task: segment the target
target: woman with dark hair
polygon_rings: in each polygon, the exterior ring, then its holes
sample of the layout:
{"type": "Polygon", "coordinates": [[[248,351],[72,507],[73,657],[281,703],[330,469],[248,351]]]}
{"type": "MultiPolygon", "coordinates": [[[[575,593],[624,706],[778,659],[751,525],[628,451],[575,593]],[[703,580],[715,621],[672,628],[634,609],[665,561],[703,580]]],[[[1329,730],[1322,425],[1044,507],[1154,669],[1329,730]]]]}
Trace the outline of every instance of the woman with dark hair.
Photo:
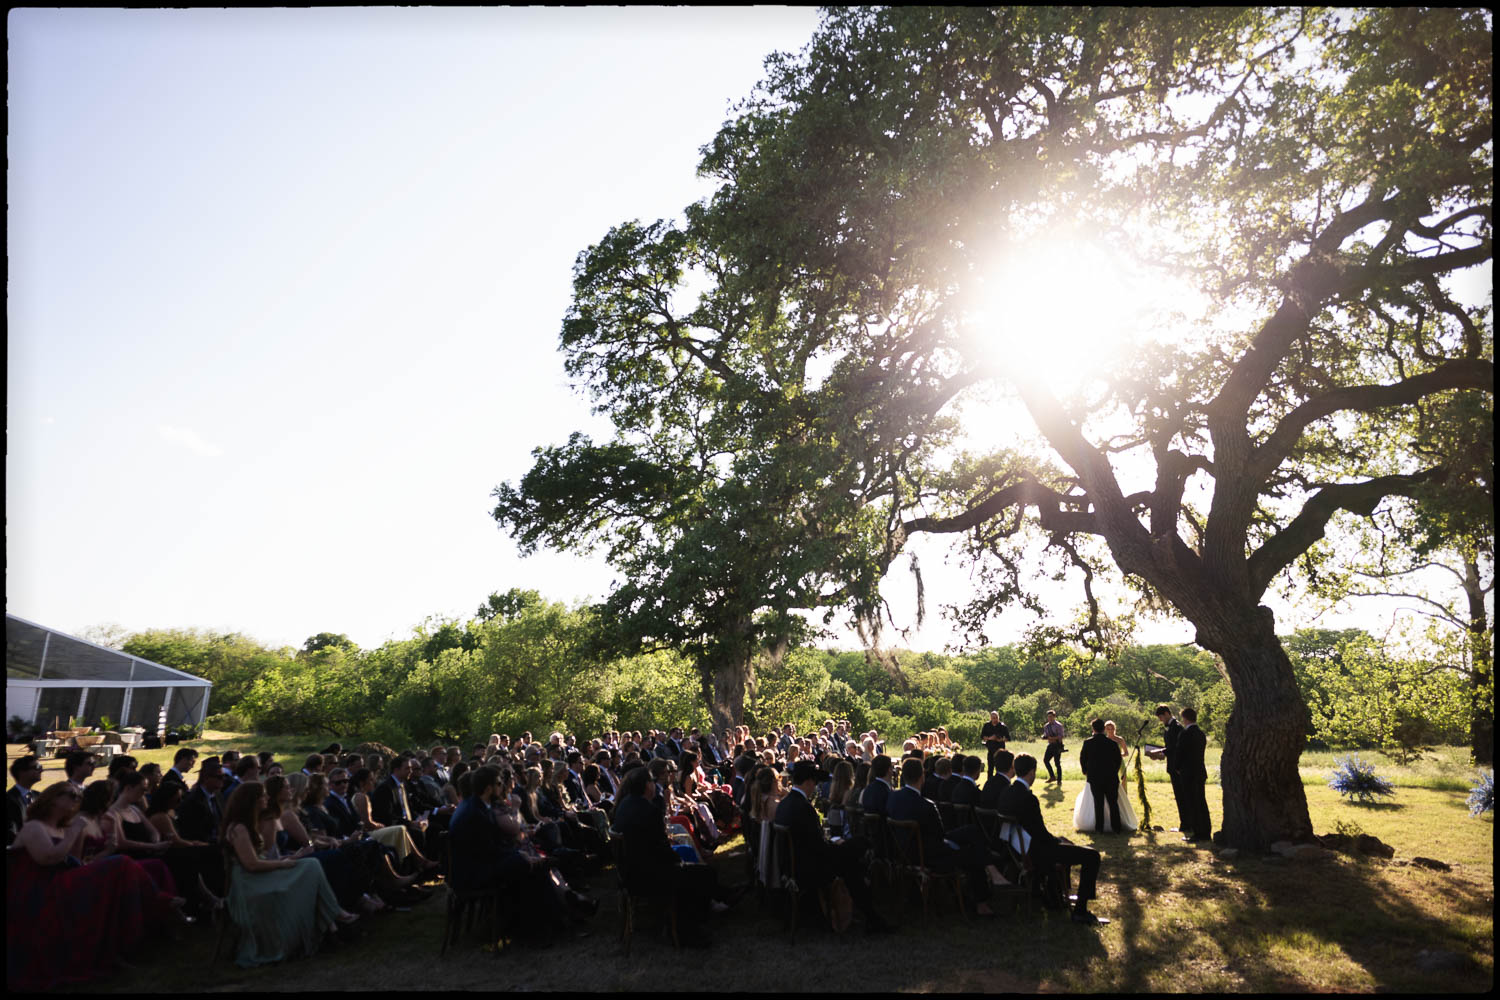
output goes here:
{"type": "Polygon", "coordinates": [[[84,834],[77,856],[86,864],[101,856],[119,854],[139,865],[159,888],[170,896],[177,896],[175,879],[163,861],[156,857],[132,856],[132,852],[126,849],[125,839],[118,822],[118,817],[109,810],[115,796],[116,782],[107,779],[90,782],[83,793],[78,816],[74,821],[83,824],[84,834]]]}
{"type": "Polygon", "coordinates": [[[140,766],[137,771],[145,781],[145,790],[144,797],[147,801],[161,784],[162,774],[161,764],[154,762],[149,762],[140,766]]]}
{"type": "Polygon", "coordinates": [[[221,845],[231,860],[229,894],[225,905],[229,916],[240,930],[236,962],[244,968],[317,952],[324,931],[357,919],[357,915],[343,911],[318,862],[304,856],[306,849],[284,859],[273,842],[268,844],[262,833],[262,818],[271,805],[264,786],[257,782],[244,782],[234,790],[225,808],[220,835],[221,845]]]}
{"type": "Polygon", "coordinates": [[[67,781],[47,787],[33,800],[16,841],[6,881],[7,909],[7,987],[12,990],[38,991],[93,980],[113,970],[149,934],[180,914],[182,900],[159,890],[146,871],[129,858],[112,851],[96,853],[89,863],[77,864],[88,824],[77,819],[83,796],[67,781]]]}
{"type": "Polygon", "coordinates": [[[146,863],[157,856],[170,872],[174,883],[186,890],[191,888],[200,916],[222,906],[222,900],[209,889],[209,882],[219,884],[223,873],[214,870],[218,863],[217,852],[210,846],[178,846],[151,823],[142,808],[145,792],[145,782],[137,772],[123,774],[117,782],[118,790],[109,814],[116,824],[120,839],[119,846],[122,852],[146,863]]]}

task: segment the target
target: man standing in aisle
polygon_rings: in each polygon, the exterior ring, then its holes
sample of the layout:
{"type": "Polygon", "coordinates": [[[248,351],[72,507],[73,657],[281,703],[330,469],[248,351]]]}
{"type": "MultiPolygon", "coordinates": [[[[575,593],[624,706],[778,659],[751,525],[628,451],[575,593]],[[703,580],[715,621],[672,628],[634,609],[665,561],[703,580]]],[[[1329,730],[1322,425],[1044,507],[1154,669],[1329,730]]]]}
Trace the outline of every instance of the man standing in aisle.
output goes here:
{"type": "Polygon", "coordinates": [[[1049,776],[1048,782],[1062,783],[1062,767],[1061,756],[1065,749],[1063,745],[1064,727],[1057,719],[1055,710],[1048,710],[1046,714],[1047,721],[1042,730],[1042,735],[1047,744],[1044,754],[1043,762],[1049,776]],[[1056,773],[1054,777],[1054,760],[1056,764],[1056,773]]]}
{"type": "Polygon", "coordinates": [[[1002,722],[998,711],[991,710],[990,719],[982,728],[980,736],[987,749],[987,768],[986,775],[987,779],[993,777],[995,770],[995,754],[999,751],[1004,749],[1009,738],[1008,727],[1002,722]]]}

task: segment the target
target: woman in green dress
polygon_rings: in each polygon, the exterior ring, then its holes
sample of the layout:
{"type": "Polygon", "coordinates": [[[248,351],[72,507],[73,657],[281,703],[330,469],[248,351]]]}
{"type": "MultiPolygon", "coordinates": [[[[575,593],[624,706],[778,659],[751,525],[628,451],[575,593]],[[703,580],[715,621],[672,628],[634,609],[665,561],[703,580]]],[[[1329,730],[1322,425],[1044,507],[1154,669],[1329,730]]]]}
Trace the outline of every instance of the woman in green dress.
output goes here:
{"type": "Polygon", "coordinates": [[[263,785],[258,782],[244,782],[234,790],[226,807],[220,840],[230,857],[226,911],[239,932],[236,964],[247,967],[316,953],[324,932],[357,919],[357,915],[342,910],[317,860],[305,856],[307,848],[283,859],[275,844],[265,844],[259,832],[261,815],[270,805],[263,785]]]}

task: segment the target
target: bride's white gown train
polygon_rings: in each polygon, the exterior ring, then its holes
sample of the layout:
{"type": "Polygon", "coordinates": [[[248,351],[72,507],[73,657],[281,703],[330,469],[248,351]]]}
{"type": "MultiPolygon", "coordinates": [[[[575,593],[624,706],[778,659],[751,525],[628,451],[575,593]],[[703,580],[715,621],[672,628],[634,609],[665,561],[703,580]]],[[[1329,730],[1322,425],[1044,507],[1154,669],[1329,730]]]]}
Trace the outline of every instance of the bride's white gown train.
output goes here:
{"type": "MultiPolygon", "coordinates": [[[[1131,787],[1127,781],[1125,765],[1122,760],[1122,773],[1117,801],[1120,809],[1119,825],[1115,821],[1115,816],[1108,817],[1106,829],[1113,832],[1122,828],[1126,831],[1133,832],[1138,829],[1138,820],[1134,812],[1130,797],[1131,787]]],[[[1075,802],[1073,820],[1074,830],[1082,832],[1095,832],[1094,797],[1086,780],[1075,802]]]]}

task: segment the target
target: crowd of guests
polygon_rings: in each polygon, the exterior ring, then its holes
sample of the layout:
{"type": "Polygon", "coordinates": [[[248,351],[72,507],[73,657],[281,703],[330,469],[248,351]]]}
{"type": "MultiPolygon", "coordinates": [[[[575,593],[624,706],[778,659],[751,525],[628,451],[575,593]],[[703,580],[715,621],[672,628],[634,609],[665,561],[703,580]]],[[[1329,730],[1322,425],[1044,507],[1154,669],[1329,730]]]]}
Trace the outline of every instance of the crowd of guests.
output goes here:
{"type": "Polygon", "coordinates": [[[668,896],[678,912],[684,945],[708,944],[712,913],[730,905],[757,881],[774,887],[790,875],[813,898],[843,897],[872,934],[889,929],[870,893],[868,865],[885,850],[910,851],[916,838],[929,868],[962,873],[975,914],[989,915],[990,886],[1015,882],[1017,856],[979,824],[944,821],[948,805],[988,808],[1015,818],[1014,838],[1038,865],[1081,868],[1074,919],[1089,924],[1100,855],[1048,833],[1032,788],[1037,761],[1004,750],[1008,733],[996,714],[982,732],[982,753],[966,755],[941,728],[907,738],[894,758],[876,731],[857,733],[834,719],[808,734],[790,724],[756,737],[743,725],[718,734],[690,730],[611,731],[583,743],[564,733],[492,735],[487,742],[395,754],[371,745],[347,752],[337,743],[293,766],[266,753],[207,756],[180,746],[169,769],[117,754],[100,777],[87,750],[67,755],[64,781],[33,793],[42,770],[35,756],[14,761],[8,802],[8,982],[12,988],[43,989],[94,978],[123,963],[148,934],[221,914],[234,926],[234,961],[246,967],[313,953],[328,932],[340,933],[365,915],[408,908],[432,894],[425,883],[442,876],[455,893],[497,892],[509,936],[546,943],[575,933],[598,910],[585,882],[613,862],[630,892],[668,896]],[[739,831],[747,841],[748,871],[740,885],[724,885],[706,859],[739,831]],[[785,826],[794,849],[796,872],[777,873],[771,830],[785,826]],[[868,816],[890,821],[890,843],[871,843],[868,816]]]}

